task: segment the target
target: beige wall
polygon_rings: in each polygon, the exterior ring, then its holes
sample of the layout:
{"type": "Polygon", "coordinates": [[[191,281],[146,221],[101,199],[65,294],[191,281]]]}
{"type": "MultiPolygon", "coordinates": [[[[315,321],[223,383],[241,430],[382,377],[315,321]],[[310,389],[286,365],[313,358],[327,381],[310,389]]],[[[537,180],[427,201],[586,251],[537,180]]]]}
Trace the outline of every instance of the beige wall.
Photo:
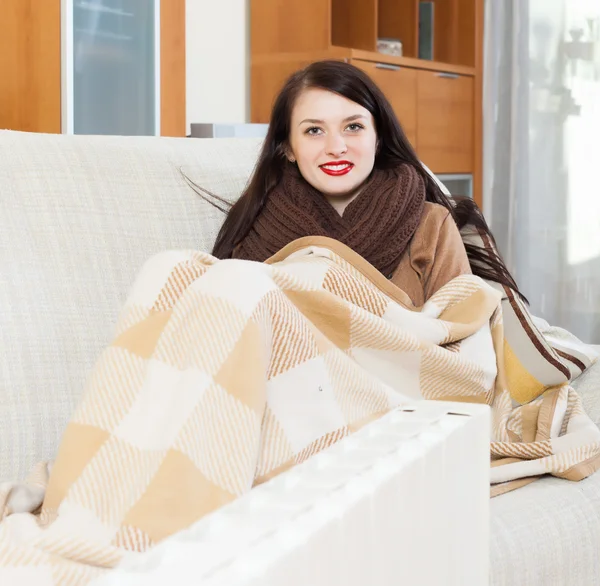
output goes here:
{"type": "Polygon", "coordinates": [[[186,0],[186,115],[188,134],[190,122],[246,122],[249,114],[249,89],[248,70],[249,40],[248,26],[249,0],[186,0]]]}

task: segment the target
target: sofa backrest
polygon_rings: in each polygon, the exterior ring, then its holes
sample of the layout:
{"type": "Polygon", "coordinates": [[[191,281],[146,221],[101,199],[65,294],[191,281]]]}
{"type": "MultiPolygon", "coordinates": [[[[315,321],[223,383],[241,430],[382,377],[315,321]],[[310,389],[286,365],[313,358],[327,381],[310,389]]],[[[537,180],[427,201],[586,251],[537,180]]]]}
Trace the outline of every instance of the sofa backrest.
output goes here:
{"type": "Polygon", "coordinates": [[[253,139],[191,139],[47,135],[0,131],[0,480],[23,478],[36,461],[53,458],[61,435],[83,389],[86,377],[103,347],[110,341],[118,312],[139,269],[147,258],[163,249],[210,249],[224,215],[196,194],[183,176],[217,194],[232,200],[239,195],[253,169],[261,142],[253,139]]]}

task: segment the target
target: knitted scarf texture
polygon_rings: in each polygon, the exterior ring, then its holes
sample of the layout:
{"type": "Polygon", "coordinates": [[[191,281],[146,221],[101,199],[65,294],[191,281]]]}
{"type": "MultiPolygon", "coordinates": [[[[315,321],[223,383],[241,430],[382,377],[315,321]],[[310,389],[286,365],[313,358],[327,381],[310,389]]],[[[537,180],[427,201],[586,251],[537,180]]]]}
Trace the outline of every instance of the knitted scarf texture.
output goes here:
{"type": "Polygon", "coordinates": [[[292,241],[305,236],[326,236],[337,240],[346,245],[364,258],[389,279],[397,267],[421,220],[425,201],[425,187],[423,179],[411,165],[404,164],[392,170],[374,170],[357,196],[340,215],[321,193],[304,180],[295,166],[289,166],[284,173],[283,179],[272,191],[250,231],[234,250],[232,257],[263,262],[292,241]]]}

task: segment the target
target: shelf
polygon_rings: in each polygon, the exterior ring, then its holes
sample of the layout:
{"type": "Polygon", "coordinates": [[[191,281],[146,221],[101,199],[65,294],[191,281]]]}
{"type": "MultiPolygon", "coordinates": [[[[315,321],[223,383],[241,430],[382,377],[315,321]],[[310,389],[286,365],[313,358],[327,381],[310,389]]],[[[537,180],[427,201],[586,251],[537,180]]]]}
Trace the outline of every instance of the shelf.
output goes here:
{"type": "MultiPolygon", "coordinates": [[[[404,67],[451,73],[468,76],[474,76],[476,72],[475,67],[470,67],[408,57],[401,57],[388,55],[376,52],[356,50],[357,49],[349,49],[351,58],[367,61],[382,63],[404,67]]],[[[341,49],[333,47],[339,51],[341,49]]]]}
{"type": "Polygon", "coordinates": [[[370,50],[375,48],[378,34],[378,0],[331,0],[331,44],[339,46],[370,50]]]}
{"type": "Polygon", "coordinates": [[[255,54],[251,55],[251,64],[258,65],[272,63],[307,62],[329,59],[341,60],[352,59],[377,63],[382,63],[415,69],[420,69],[450,73],[468,76],[475,76],[476,72],[475,67],[470,67],[414,58],[393,56],[371,51],[367,51],[334,46],[327,50],[307,52],[271,53],[255,54]]]}
{"type": "Polygon", "coordinates": [[[378,37],[399,39],[402,43],[403,51],[403,55],[413,58],[417,58],[418,54],[419,32],[419,4],[418,0],[378,0],[378,37]]]}

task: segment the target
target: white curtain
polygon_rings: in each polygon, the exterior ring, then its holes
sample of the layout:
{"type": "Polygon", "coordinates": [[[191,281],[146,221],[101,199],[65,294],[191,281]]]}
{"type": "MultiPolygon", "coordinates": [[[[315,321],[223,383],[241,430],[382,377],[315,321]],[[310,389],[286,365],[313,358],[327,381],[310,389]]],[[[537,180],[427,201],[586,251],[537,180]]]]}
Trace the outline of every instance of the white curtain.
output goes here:
{"type": "Polygon", "coordinates": [[[484,211],[503,255],[523,293],[528,297],[533,312],[551,323],[568,329],[587,342],[600,344],[600,0],[486,0],[484,84],[484,211]]]}

